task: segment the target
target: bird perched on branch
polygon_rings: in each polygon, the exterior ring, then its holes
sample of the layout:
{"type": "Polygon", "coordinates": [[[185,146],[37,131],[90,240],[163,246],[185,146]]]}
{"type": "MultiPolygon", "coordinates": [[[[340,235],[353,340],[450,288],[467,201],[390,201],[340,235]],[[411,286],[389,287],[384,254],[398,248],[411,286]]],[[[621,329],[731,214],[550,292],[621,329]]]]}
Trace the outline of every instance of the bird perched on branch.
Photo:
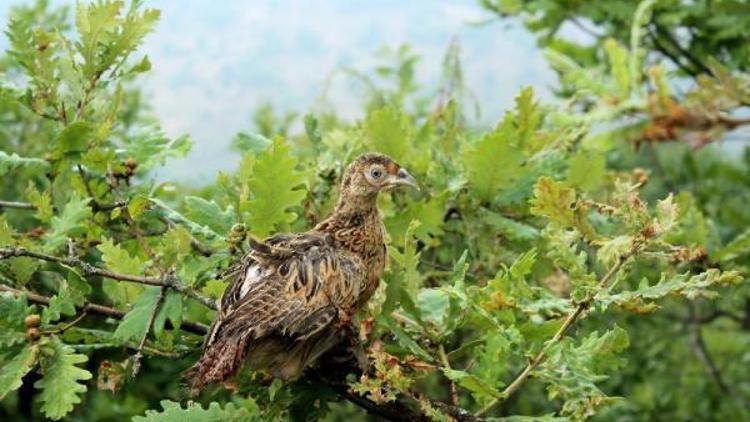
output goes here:
{"type": "Polygon", "coordinates": [[[246,360],[253,369],[263,369],[285,380],[295,379],[320,356],[341,341],[353,313],[367,302],[377,287],[386,262],[383,224],[376,206],[379,191],[402,186],[418,187],[414,178],[389,156],[368,152],[351,163],[343,174],[340,195],[334,212],[308,232],[276,234],[261,242],[251,242],[251,250],[241,259],[233,282],[223,295],[218,314],[207,335],[201,359],[186,373],[194,392],[209,383],[222,381],[234,374],[246,360]]]}

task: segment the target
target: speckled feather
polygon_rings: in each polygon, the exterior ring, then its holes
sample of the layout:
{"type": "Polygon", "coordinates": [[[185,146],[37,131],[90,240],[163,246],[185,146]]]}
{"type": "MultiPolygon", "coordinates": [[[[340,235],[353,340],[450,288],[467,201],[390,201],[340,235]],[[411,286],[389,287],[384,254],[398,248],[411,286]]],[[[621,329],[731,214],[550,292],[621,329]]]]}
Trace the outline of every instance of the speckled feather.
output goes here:
{"type": "Polygon", "coordinates": [[[260,243],[252,242],[251,249],[235,267],[232,283],[222,297],[219,312],[206,337],[202,358],[186,373],[194,392],[209,383],[222,381],[233,374],[246,360],[252,368],[267,370],[275,376],[287,379],[295,379],[321,355],[340,341],[353,313],[367,302],[377,288],[386,260],[383,225],[375,203],[379,190],[401,184],[415,185],[410,175],[386,155],[370,153],[361,156],[348,167],[343,176],[340,197],[334,212],[310,231],[296,234],[277,234],[260,243]]]}

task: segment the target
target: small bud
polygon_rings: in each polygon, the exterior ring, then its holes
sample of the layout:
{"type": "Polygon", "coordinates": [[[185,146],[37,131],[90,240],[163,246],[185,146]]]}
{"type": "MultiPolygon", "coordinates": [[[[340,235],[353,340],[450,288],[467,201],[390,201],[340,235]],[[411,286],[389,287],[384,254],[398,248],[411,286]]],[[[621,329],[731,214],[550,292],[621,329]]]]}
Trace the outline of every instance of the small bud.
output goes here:
{"type": "Polygon", "coordinates": [[[40,336],[40,332],[38,328],[32,327],[33,328],[28,328],[26,332],[26,336],[27,340],[32,341],[33,341],[37,340],[40,336]]]}
{"type": "Polygon", "coordinates": [[[639,184],[640,185],[645,185],[648,181],[648,173],[645,169],[638,167],[633,170],[633,176],[635,180],[635,182],[639,184]]]}
{"type": "Polygon", "coordinates": [[[29,328],[35,328],[39,326],[41,320],[39,315],[37,314],[31,314],[27,316],[26,315],[24,322],[26,327],[29,328]]]}
{"type": "Polygon", "coordinates": [[[645,238],[649,238],[653,237],[656,233],[656,229],[653,224],[647,224],[641,231],[641,235],[645,238]]]}

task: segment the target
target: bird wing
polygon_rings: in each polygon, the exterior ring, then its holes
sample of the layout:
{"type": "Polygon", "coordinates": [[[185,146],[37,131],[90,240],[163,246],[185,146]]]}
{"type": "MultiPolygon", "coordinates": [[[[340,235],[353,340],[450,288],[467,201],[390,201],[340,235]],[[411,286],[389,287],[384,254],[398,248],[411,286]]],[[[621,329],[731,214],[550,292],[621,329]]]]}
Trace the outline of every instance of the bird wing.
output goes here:
{"type": "Polygon", "coordinates": [[[347,306],[358,294],[365,283],[366,271],[363,262],[353,255],[338,253],[330,236],[315,232],[297,234],[280,234],[267,239],[262,243],[254,243],[250,252],[245,255],[233,282],[222,298],[219,316],[210,330],[206,345],[210,345],[219,332],[222,336],[240,335],[258,339],[270,334],[279,334],[296,339],[307,338],[321,331],[331,323],[342,306],[347,306]]]}

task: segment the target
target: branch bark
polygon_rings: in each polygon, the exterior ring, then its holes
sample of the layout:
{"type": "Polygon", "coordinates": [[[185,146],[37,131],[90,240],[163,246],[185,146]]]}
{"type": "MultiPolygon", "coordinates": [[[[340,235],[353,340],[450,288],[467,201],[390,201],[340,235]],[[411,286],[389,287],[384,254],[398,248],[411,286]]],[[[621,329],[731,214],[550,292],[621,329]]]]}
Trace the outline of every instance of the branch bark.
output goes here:
{"type": "MultiPolygon", "coordinates": [[[[122,319],[127,312],[95,303],[86,303],[76,308],[79,312],[85,312],[89,314],[95,314],[109,317],[117,319],[122,319]]],[[[9,292],[17,296],[21,295],[25,295],[30,302],[42,305],[49,305],[50,297],[34,293],[13,288],[6,285],[0,284],[0,292],[9,292]]],[[[208,326],[200,323],[189,321],[183,321],[179,329],[195,334],[204,335],[208,332],[208,326]]]]}
{"type": "Polygon", "coordinates": [[[206,306],[212,309],[217,309],[215,301],[210,298],[199,293],[193,289],[183,284],[177,277],[172,274],[167,274],[162,277],[150,277],[117,273],[106,269],[100,268],[74,257],[70,257],[64,258],[33,251],[20,247],[11,247],[7,248],[0,248],[0,260],[15,257],[25,256],[72,267],[78,268],[86,276],[98,276],[120,281],[126,281],[149,285],[165,287],[169,287],[194,299],[206,306]]]}

